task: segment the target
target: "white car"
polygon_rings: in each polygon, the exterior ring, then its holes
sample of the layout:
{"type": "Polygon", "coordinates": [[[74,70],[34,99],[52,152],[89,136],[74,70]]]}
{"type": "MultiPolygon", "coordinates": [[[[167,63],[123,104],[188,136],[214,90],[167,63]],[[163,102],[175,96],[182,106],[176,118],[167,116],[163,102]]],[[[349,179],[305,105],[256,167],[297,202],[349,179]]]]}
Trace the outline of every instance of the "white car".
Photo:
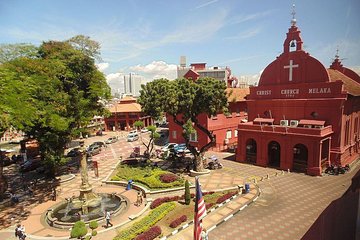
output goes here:
{"type": "Polygon", "coordinates": [[[138,133],[129,133],[127,137],[127,141],[130,142],[135,141],[139,139],[139,137],[138,133]]]}
{"type": "Polygon", "coordinates": [[[165,151],[171,150],[169,149],[173,149],[179,144],[175,143],[168,143],[163,147],[160,149],[164,152],[165,151]]]}
{"type": "Polygon", "coordinates": [[[146,133],[150,131],[146,128],[142,128],[144,129],[141,129],[141,133],[146,133]]]}

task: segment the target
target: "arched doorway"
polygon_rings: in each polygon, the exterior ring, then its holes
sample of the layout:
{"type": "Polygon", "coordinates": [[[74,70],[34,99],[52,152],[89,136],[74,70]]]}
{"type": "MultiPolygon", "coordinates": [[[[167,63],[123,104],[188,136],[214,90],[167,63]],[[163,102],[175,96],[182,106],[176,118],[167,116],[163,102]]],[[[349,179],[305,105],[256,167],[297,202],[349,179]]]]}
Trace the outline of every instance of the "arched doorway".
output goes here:
{"type": "Polygon", "coordinates": [[[293,171],[301,172],[305,172],[306,173],[308,157],[308,150],[306,146],[302,144],[296,144],[293,148],[293,171]]]}
{"type": "Polygon", "coordinates": [[[255,140],[253,139],[248,139],[246,142],[246,162],[251,163],[256,163],[257,153],[257,145],[255,140]]]}
{"type": "Polygon", "coordinates": [[[271,141],[268,145],[268,155],[269,165],[273,167],[280,167],[280,145],[279,143],[275,141],[271,141]]]}

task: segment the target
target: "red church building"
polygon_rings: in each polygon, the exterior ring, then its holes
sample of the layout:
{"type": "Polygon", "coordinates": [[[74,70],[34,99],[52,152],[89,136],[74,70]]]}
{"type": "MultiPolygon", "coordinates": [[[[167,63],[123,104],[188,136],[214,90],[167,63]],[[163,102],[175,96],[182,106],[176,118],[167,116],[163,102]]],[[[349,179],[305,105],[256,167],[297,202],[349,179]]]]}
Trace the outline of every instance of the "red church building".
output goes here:
{"type": "Polygon", "coordinates": [[[308,53],[303,50],[303,42],[294,18],[283,45],[284,49],[282,54],[266,67],[260,78],[258,86],[250,88],[250,93],[247,97],[248,122],[239,124],[238,129],[238,145],[235,159],[240,162],[247,162],[262,166],[270,166],[285,170],[289,169],[306,173],[310,175],[321,175],[322,171],[330,164],[337,165],[343,165],[351,163],[359,158],[360,132],[359,122],[360,112],[360,77],[353,71],[341,65],[338,55],[329,69],[308,53]]]}

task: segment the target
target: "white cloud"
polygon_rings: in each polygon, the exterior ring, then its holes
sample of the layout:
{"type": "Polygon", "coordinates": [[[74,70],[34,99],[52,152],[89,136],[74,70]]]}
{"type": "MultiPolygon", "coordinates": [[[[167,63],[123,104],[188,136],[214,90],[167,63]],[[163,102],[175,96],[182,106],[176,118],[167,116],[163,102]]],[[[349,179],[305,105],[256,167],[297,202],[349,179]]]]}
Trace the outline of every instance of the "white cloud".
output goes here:
{"type": "Polygon", "coordinates": [[[200,42],[211,37],[216,34],[219,30],[225,26],[225,23],[228,16],[228,11],[224,9],[219,9],[216,15],[212,15],[211,18],[203,19],[202,21],[194,22],[190,22],[181,26],[174,31],[168,34],[162,39],[159,41],[158,45],[173,43],[185,43],[200,42]]]}
{"type": "Polygon", "coordinates": [[[112,73],[107,75],[106,74],[106,79],[109,86],[111,87],[112,93],[121,92],[119,93],[124,92],[124,83],[123,78],[124,80],[124,74],[122,73],[112,73]]]}
{"type": "Polygon", "coordinates": [[[229,20],[228,24],[238,24],[249,21],[261,18],[269,15],[270,14],[274,12],[274,10],[267,10],[267,11],[255,13],[253,14],[244,15],[240,15],[229,20]]]}
{"type": "Polygon", "coordinates": [[[97,67],[99,71],[104,72],[104,70],[108,68],[109,67],[109,63],[103,62],[104,63],[100,63],[96,64],[97,67]]]}
{"type": "Polygon", "coordinates": [[[229,37],[225,37],[224,39],[229,40],[241,40],[253,37],[259,34],[261,30],[261,28],[259,27],[251,29],[250,29],[246,31],[241,32],[234,36],[229,37]]]}
{"type": "Polygon", "coordinates": [[[130,67],[129,69],[141,75],[144,75],[147,80],[159,79],[160,78],[175,79],[177,74],[176,69],[177,71],[177,66],[174,64],[169,64],[163,61],[154,61],[146,65],[138,65],[130,67]]]}
{"type": "Polygon", "coordinates": [[[218,63],[217,65],[222,66],[222,65],[226,65],[230,63],[245,61],[247,61],[262,57],[263,56],[265,55],[251,55],[253,56],[243,57],[231,59],[218,63]]]}
{"type": "Polygon", "coordinates": [[[213,0],[209,1],[195,7],[194,10],[202,8],[212,4],[218,2],[218,0],[213,0]]]}
{"type": "Polygon", "coordinates": [[[245,82],[250,85],[258,84],[262,73],[263,71],[262,69],[258,74],[248,75],[241,75],[240,74],[239,79],[240,84],[241,82],[245,82]]]}

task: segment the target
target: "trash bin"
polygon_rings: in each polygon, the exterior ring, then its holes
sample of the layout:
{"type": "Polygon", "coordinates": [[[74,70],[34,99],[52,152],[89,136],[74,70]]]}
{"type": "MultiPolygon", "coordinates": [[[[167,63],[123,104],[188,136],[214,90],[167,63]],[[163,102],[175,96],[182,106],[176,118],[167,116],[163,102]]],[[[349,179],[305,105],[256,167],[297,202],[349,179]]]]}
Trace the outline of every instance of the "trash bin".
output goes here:
{"type": "Polygon", "coordinates": [[[250,189],[250,184],[246,183],[245,186],[245,193],[249,193],[250,189]]]}
{"type": "Polygon", "coordinates": [[[132,184],[133,180],[129,180],[127,185],[126,190],[130,190],[132,188],[132,184]]]}

